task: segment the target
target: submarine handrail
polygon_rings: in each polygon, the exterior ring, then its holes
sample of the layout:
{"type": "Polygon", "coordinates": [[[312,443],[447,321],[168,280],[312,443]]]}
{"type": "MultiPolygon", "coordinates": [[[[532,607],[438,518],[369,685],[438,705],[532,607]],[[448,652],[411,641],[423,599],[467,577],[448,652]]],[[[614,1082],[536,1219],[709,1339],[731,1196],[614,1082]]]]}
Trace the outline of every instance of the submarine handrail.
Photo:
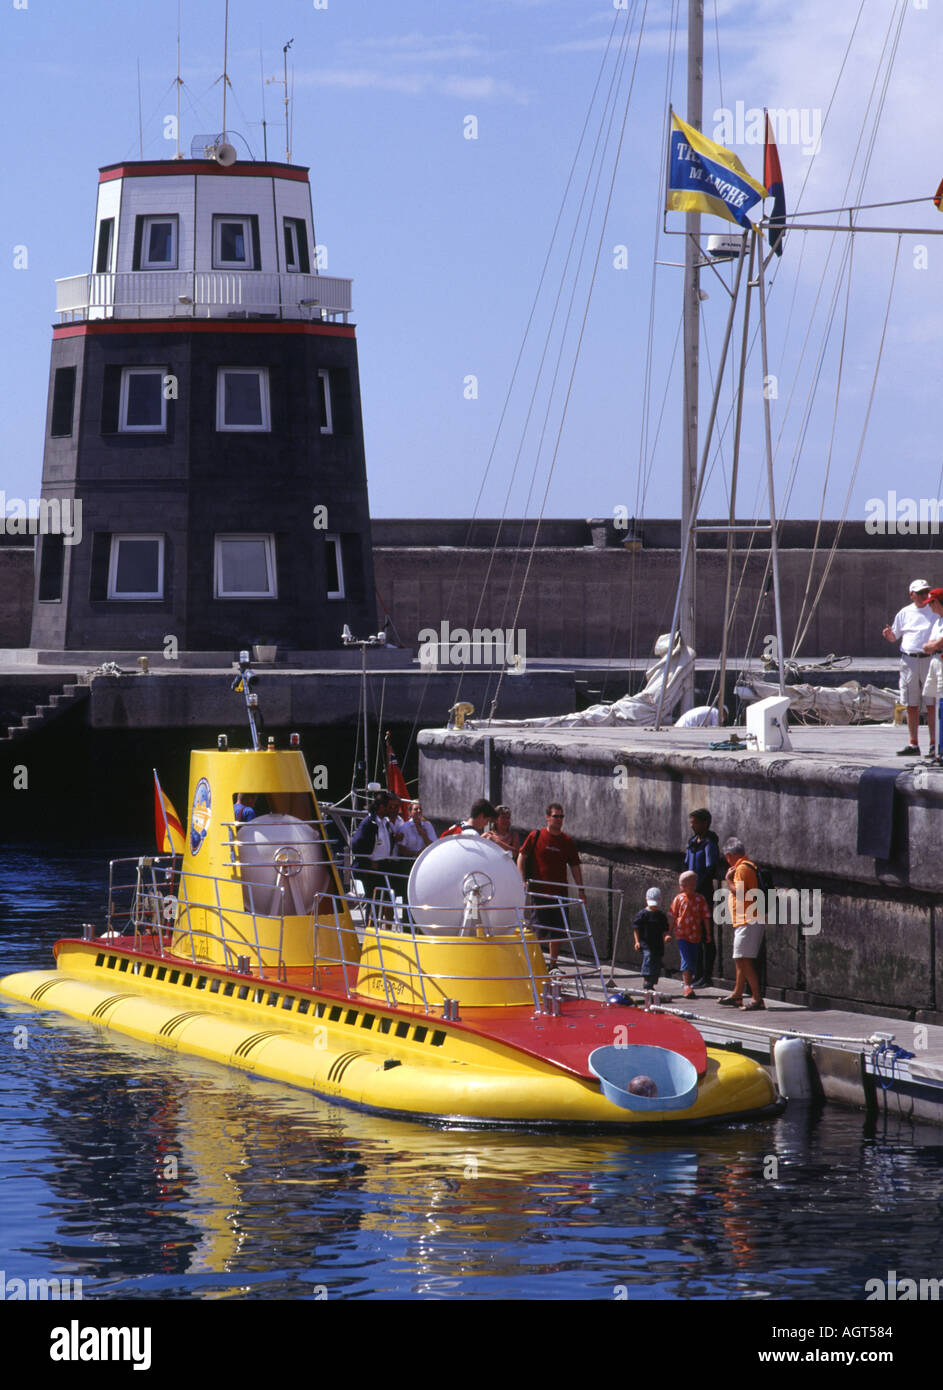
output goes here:
{"type": "MultiPolygon", "coordinates": [[[[450,982],[481,981],[526,982],[536,1007],[540,1009],[540,989],[531,952],[537,941],[529,908],[516,909],[517,921],[489,929],[488,918],[492,912],[507,912],[507,907],[485,905],[478,908],[484,934],[463,937],[465,947],[487,946],[496,940],[518,942],[523,950],[523,970],[493,974],[478,972],[439,974],[433,967],[438,944],[454,946],[454,934],[429,932],[415,922],[409,904],[403,904],[403,922],[395,924],[399,935],[412,937],[411,948],[407,948],[408,969],[396,969],[383,951],[395,926],[378,918],[376,900],[357,899],[364,907],[364,945],[369,941],[377,950],[379,971],[387,1004],[394,1007],[398,1001],[392,982],[402,978],[421,994],[423,1010],[429,1015],[436,1006],[427,992],[430,980],[440,988],[450,982]],[[420,955],[420,946],[426,958],[425,966],[420,955]]],[[[227,968],[233,969],[234,945],[223,928],[227,912],[220,899],[220,884],[232,882],[224,876],[191,872],[181,876],[177,896],[177,917],[170,930],[184,935],[193,964],[206,964],[207,956],[198,950],[198,938],[218,942],[227,968]],[[194,926],[194,911],[209,911],[221,928],[218,932],[194,926]],[[199,890],[202,879],[211,879],[214,888],[208,893],[199,890]]],[[[354,926],[349,917],[350,894],[317,893],[309,914],[314,929],[323,924],[327,903],[337,939],[338,956],[312,950],[313,984],[319,968],[340,966],[344,995],[351,997],[357,982],[350,977],[351,966],[360,966],[346,954],[344,934],[354,926]]],[[[284,942],[284,913],[260,914],[255,911],[252,880],[248,880],[252,937],[256,970],[265,979],[265,952],[272,952],[279,980],[287,979],[284,942]],[[261,946],[258,916],[280,920],[278,946],[261,946]]],[[[142,860],[130,858],[111,861],[109,884],[111,913],[109,925],[115,920],[114,896],[138,886],[142,860]],[[116,883],[115,871],[125,864],[135,866],[137,874],[134,885],[116,883]]],[[[604,984],[584,905],[579,899],[557,898],[560,908],[580,907],[583,927],[574,929],[564,914],[565,930],[561,938],[568,941],[576,959],[576,946],[584,936],[604,984]]],[[[566,980],[585,999],[587,987],[580,971],[566,980]]],[[[165,930],[159,926],[153,933],[158,953],[164,955],[165,930]]],[[[136,939],[142,923],[135,911],[125,929],[135,926],[136,939]]],[[[149,898],[154,905],[162,895],[147,892],[147,885],[137,898],[149,898]]],[[[454,904],[440,910],[455,915],[454,904]]],[[[174,856],[159,857],[172,862],[174,856]]]]}

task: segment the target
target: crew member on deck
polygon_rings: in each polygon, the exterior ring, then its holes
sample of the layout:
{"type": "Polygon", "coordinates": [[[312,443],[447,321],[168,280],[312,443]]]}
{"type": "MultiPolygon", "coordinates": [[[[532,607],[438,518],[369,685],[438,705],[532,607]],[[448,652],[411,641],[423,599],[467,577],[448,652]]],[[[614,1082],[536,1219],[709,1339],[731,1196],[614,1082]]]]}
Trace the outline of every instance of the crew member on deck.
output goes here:
{"type": "Polygon", "coordinates": [[[255,819],[257,815],[255,808],[257,794],[238,793],[236,798],[233,812],[235,821],[243,823],[247,823],[255,819]]]}
{"type": "Polygon", "coordinates": [[[464,831],[473,830],[480,835],[484,833],[488,825],[496,816],[496,809],[489,800],[481,798],[472,805],[469,818],[463,822],[455,824],[444,831],[442,837],[460,834],[464,831]]]}
{"type": "Polygon", "coordinates": [[[401,837],[398,849],[398,857],[408,863],[416,859],[425,847],[436,841],[437,835],[431,823],[423,818],[421,804],[418,800],[412,802],[409,814],[403,822],[401,837]]]}

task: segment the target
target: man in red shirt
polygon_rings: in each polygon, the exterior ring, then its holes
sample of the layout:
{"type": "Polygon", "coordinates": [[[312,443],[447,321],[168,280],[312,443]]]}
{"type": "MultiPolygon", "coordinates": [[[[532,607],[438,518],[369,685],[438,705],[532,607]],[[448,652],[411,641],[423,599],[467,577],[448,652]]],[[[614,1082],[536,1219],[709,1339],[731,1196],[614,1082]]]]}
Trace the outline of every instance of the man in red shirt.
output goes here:
{"type": "Polygon", "coordinates": [[[567,874],[568,867],[584,904],[585,899],[579,855],[572,839],[561,830],[565,812],[559,802],[547,805],[545,828],[531,832],[524,842],[517,860],[519,871],[531,890],[532,900],[537,908],[535,919],[538,924],[538,938],[549,939],[549,954],[551,970],[556,966],[561,938],[567,934],[565,910],[555,899],[570,897],[567,874]]]}

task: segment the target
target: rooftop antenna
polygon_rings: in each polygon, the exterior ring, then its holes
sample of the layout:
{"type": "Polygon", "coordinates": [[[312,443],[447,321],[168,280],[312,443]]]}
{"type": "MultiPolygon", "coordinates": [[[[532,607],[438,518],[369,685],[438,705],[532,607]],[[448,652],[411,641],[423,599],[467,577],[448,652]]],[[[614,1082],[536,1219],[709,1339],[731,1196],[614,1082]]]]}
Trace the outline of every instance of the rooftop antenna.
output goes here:
{"type": "Polygon", "coordinates": [[[142,105],[142,94],[141,79],[140,60],[138,56],[137,63],[138,106],[139,126],[139,158],[143,162],[143,128],[142,105]]]}
{"type": "Polygon", "coordinates": [[[260,43],[260,75],[261,91],[262,121],[264,152],[264,159],[267,163],[267,125],[265,109],[265,84],[263,54],[261,41],[260,43]]]}
{"type": "MultiPolygon", "coordinates": [[[[295,71],[293,65],[291,79],[291,105],[290,128],[290,146],[293,147],[294,114],[295,114],[294,94],[295,76],[295,71]]],[[[291,161],[291,148],[289,151],[289,164],[291,161]]]]}
{"type": "Polygon", "coordinates": [[[293,43],[293,38],[286,43],[283,49],[285,104],[286,138],[286,163],[291,164],[291,138],[290,115],[290,98],[287,73],[287,53],[293,43]]]}
{"type": "Polygon", "coordinates": [[[181,88],[183,84],[181,74],[181,6],[182,0],[178,0],[177,45],[177,70],[175,82],[176,90],[176,148],[175,159],[182,159],[180,145],[180,106],[181,88]]]}
{"type": "Polygon", "coordinates": [[[287,70],[287,54],[294,41],[292,37],[283,47],[283,79],[273,78],[266,79],[266,83],[281,83],[284,87],[286,151],[286,163],[291,163],[291,128],[289,112],[290,100],[287,70]]]}
{"type": "Polygon", "coordinates": [[[226,120],[227,90],[230,85],[228,74],[228,34],[229,12],[229,0],[225,0],[224,29],[224,66],[222,76],[216,81],[221,81],[223,85],[222,114],[222,139],[224,142],[227,130],[226,120]]]}

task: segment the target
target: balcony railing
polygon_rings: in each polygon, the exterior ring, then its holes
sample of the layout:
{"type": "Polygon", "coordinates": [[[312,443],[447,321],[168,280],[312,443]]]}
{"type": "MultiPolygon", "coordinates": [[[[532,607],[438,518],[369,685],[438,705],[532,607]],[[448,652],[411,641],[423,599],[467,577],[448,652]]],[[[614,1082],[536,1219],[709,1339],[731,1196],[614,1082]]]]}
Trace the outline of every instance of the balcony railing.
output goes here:
{"type": "Polygon", "coordinates": [[[109,274],[92,273],[56,280],[58,322],[101,319],[208,318],[290,319],[346,323],[352,310],[351,280],[321,275],[216,270],[212,271],[144,271],[109,274]]]}

